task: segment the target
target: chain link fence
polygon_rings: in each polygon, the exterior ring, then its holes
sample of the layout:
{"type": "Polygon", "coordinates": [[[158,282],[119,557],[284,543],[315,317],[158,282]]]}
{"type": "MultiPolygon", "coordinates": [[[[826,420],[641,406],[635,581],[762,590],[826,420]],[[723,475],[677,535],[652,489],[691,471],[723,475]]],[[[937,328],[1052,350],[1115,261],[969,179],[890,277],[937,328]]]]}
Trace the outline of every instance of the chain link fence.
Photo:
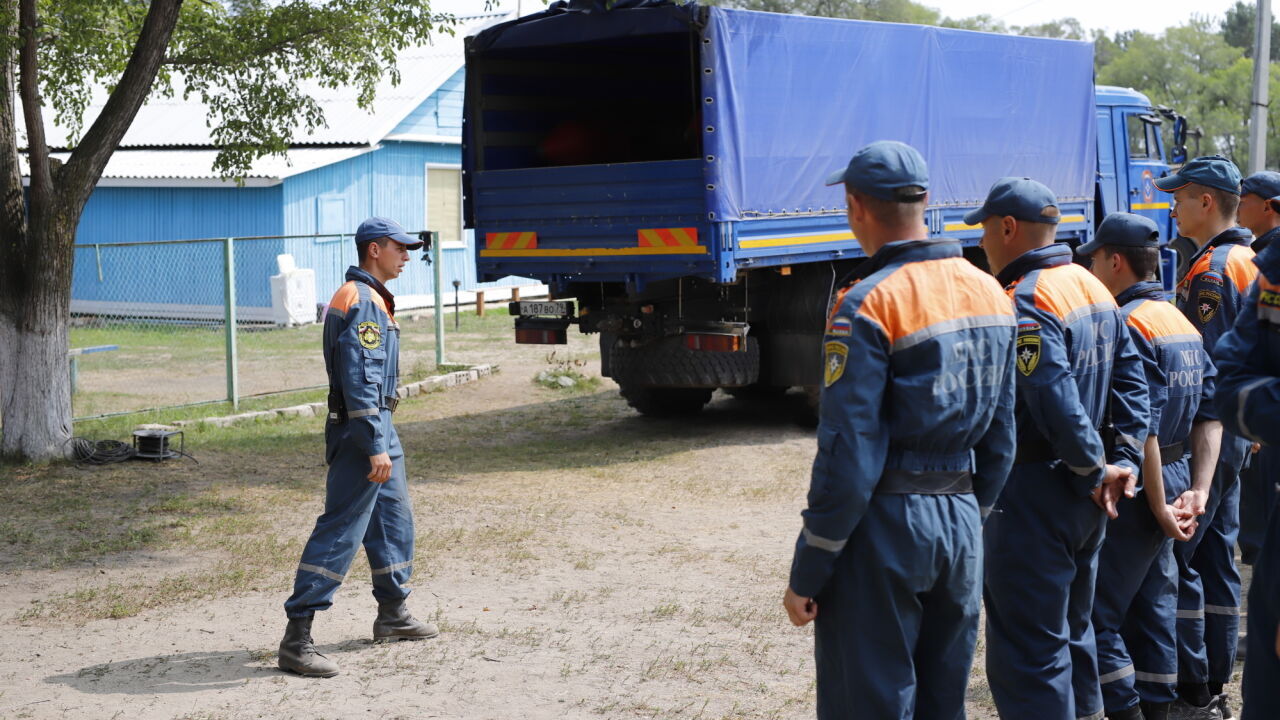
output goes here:
{"type": "MultiPolygon", "coordinates": [[[[321,352],[321,313],[332,292],[343,283],[346,269],[357,262],[351,235],[309,235],[90,244],[76,244],[72,289],[69,369],[73,386],[73,413],[78,420],[150,409],[223,402],[237,405],[243,398],[324,388],[328,384],[321,352]]],[[[412,262],[388,287],[397,297],[397,315],[403,326],[401,369],[406,381],[435,372],[435,337],[431,323],[403,323],[404,318],[429,313],[434,305],[434,270],[417,251],[412,262]]],[[[472,303],[478,290],[490,301],[510,298],[513,288],[528,287],[532,281],[511,278],[497,283],[476,283],[469,246],[436,251],[447,308],[456,298],[472,303]]]]}

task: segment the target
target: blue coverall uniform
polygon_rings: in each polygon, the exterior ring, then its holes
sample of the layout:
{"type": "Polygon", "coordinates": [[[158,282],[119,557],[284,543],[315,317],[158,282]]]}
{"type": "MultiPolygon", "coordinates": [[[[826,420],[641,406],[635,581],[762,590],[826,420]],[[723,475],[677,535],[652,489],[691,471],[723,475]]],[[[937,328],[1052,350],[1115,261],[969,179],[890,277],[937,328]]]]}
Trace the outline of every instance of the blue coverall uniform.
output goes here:
{"type": "Polygon", "coordinates": [[[1071,247],[1057,243],[1025,253],[1001,271],[998,278],[1013,298],[1018,322],[1017,355],[1017,402],[1018,456],[995,510],[985,525],[987,637],[986,660],[988,679],[998,711],[1005,720],[1065,720],[1103,717],[1092,617],[1098,551],[1104,536],[1107,515],[1088,496],[1103,480],[1108,459],[1100,429],[1109,406],[1116,434],[1109,462],[1138,472],[1148,428],[1149,400],[1142,364],[1111,293],[1085,269],[1072,263],[1071,247]]]}
{"type": "MultiPolygon", "coordinates": [[[[1280,450],[1271,446],[1264,446],[1258,453],[1252,454],[1245,468],[1241,471],[1240,526],[1238,541],[1241,553],[1241,560],[1247,564],[1253,564],[1263,541],[1267,525],[1267,517],[1277,498],[1274,479],[1274,473],[1280,470],[1280,450]]],[[[1259,255],[1280,236],[1280,226],[1264,233],[1253,241],[1251,248],[1259,255]]]]}
{"type": "Polygon", "coordinates": [[[381,601],[407,598],[414,548],[413,518],[407,487],[403,450],[392,420],[398,377],[399,326],[394,319],[394,300],[382,284],[361,268],[349,267],[344,285],[335,293],[324,315],[323,350],[332,389],[339,389],[345,409],[345,421],[336,422],[332,412],[325,429],[327,474],[325,506],[303,551],[292,594],[285,605],[288,617],[304,617],[331,606],[334,593],[345,577],[359,547],[363,544],[372,571],[373,595],[381,601]],[[389,479],[383,483],[370,482],[371,456],[386,452],[393,463],[389,479]]]}
{"type": "MultiPolygon", "coordinates": [[[[1247,295],[1232,329],[1223,335],[1213,355],[1219,370],[1216,404],[1224,427],[1248,440],[1263,443],[1273,450],[1280,446],[1280,245],[1273,243],[1254,260],[1261,273],[1247,295]]],[[[1247,653],[1244,675],[1242,720],[1273,720],[1280,717],[1280,659],[1277,655],[1277,630],[1280,625],[1280,512],[1271,512],[1266,536],[1254,569],[1249,598],[1247,653]]]]}
{"type": "MultiPolygon", "coordinates": [[[[1092,617],[1096,637],[1099,678],[1107,713],[1129,709],[1142,701],[1165,704],[1176,699],[1177,666],[1176,615],[1178,590],[1172,538],[1167,537],[1151,511],[1144,490],[1135,499],[1121,502],[1118,518],[1109,523],[1098,561],[1097,588],[1092,617]]],[[[1159,282],[1138,282],[1116,297],[1145,371],[1151,409],[1149,432],[1160,440],[1164,502],[1169,505],[1191,486],[1188,442],[1193,422],[1217,419],[1212,404],[1215,370],[1197,331],[1166,298],[1159,282]]]]}
{"type": "MultiPolygon", "coordinates": [[[[1246,460],[1251,442],[1225,429],[1218,464],[1204,514],[1191,541],[1173,546],[1180,576],[1178,609],[1179,683],[1228,683],[1231,678],[1237,646],[1240,605],[1240,577],[1234,561],[1234,549],[1239,529],[1240,471],[1246,460]]],[[[1236,227],[1227,230],[1211,240],[1192,257],[1188,272],[1177,285],[1177,306],[1202,335],[1206,351],[1212,355],[1219,338],[1232,325],[1244,301],[1244,293],[1257,273],[1250,244],[1253,236],[1246,229],[1236,227]]]]}
{"type": "Polygon", "coordinates": [[[888,243],[860,268],[861,280],[836,298],[825,337],[826,373],[810,491],[791,571],[790,586],[797,595],[816,598],[817,715],[820,719],[962,719],[979,613],[981,508],[990,508],[1006,479],[1014,448],[1012,363],[1015,321],[1008,300],[994,281],[962,258],[960,244],[947,239],[888,243]]]}

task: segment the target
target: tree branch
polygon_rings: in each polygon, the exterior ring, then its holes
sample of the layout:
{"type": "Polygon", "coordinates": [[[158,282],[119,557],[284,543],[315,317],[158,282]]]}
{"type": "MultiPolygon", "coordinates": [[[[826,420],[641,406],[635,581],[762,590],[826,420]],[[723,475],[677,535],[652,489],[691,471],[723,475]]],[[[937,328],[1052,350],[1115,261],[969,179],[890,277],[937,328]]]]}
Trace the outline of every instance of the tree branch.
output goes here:
{"type": "Polygon", "coordinates": [[[76,218],[100,177],[108,160],[119,144],[150,92],[176,25],[183,0],[152,0],[132,55],[120,80],[98,116],[68,160],[60,174],[59,197],[68,204],[62,207],[76,218]]]}
{"type": "Polygon", "coordinates": [[[21,0],[19,6],[19,31],[23,41],[19,51],[19,92],[22,102],[27,138],[28,158],[30,170],[30,201],[36,213],[46,207],[51,197],[53,187],[43,121],[42,102],[39,92],[37,21],[36,0],[21,0]]]}
{"type": "MultiPolygon", "coordinates": [[[[6,47],[0,60],[0,257],[6,247],[16,247],[26,232],[26,217],[19,158],[14,101],[16,94],[14,67],[15,54],[6,47]]],[[[6,35],[12,37],[17,35],[16,0],[0,0],[0,8],[6,35]]],[[[0,263],[0,284],[9,284],[7,263],[0,263]]]]}
{"type": "Polygon", "coordinates": [[[248,59],[266,57],[284,50],[310,38],[329,32],[332,28],[324,27],[316,27],[304,30],[290,37],[282,39],[278,42],[246,52],[241,56],[230,60],[218,58],[214,56],[202,56],[195,54],[186,54],[166,56],[164,64],[177,67],[202,66],[223,67],[242,64],[243,59],[248,59]]]}

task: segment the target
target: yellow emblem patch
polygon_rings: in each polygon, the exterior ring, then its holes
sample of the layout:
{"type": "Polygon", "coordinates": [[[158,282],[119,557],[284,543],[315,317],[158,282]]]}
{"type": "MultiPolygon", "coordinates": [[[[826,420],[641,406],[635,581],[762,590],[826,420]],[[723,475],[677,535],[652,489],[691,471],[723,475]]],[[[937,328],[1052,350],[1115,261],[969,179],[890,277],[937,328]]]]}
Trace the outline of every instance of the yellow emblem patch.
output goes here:
{"type": "Polygon", "coordinates": [[[1016,361],[1018,370],[1025,376],[1029,376],[1037,368],[1041,353],[1041,337],[1037,334],[1024,334],[1018,336],[1016,342],[1016,361]]]}
{"type": "Polygon", "coordinates": [[[842,377],[846,364],[848,353],[848,348],[844,343],[836,341],[827,341],[825,345],[825,386],[830,386],[842,377]]]}
{"type": "Polygon", "coordinates": [[[357,335],[362,346],[367,349],[376,349],[382,345],[382,334],[378,323],[371,321],[367,321],[359,324],[357,328],[357,335]]]}

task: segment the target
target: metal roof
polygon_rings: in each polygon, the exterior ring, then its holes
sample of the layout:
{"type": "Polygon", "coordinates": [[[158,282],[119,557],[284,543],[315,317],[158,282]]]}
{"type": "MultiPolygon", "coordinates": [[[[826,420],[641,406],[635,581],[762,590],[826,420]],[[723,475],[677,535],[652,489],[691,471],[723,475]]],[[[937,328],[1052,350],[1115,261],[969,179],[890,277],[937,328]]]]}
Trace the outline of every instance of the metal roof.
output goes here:
{"type": "MultiPolygon", "coordinates": [[[[323,110],[327,125],[308,135],[298,132],[293,145],[373,145],[381,140],[464,65],[464,38],[512,16],[512,12],[502,11],[460,17],[452,35],[442,32],[435,33],[428,45],[404,49],[398,56],[397,66],[402,80],[397,87],[385,76],[378,86],[375,98],[369,111],[357,106],[357,90],[351,87],[323,88],[313,82],[303,84],[308,94],[315,99],[323,110]]],[[[195,97],[183,101],[180,88],[175,98],[154,98],[142,107],[119,147],[211,147],[215,146],[207,119],[207,108],[195,97]]],[[[56,125],[51,107],[44,114],[47,143],[54,148],[68,147],[68,129],[56,125]]],[[[88,128],[106,102],[106,90],[99,90],[85,113],[84,128],[88,128]]],[[[25,126],[18,112],[18,131],[21,143],[25,144],[25,126]]]]}
{"type": "MultiPolygon", "coordinates": [[[[212,169],[218,150],[135,150],[123,149],[115,152],[109,160],[98,185],[102,187],[115,186],[236,186],[234,181],[224,180],[212,169]]],[[[348,159],[375,150],[376,146],[333,148],[297,148],[289,150],[287,157],[270,156],[257,159],[245,177],[245,186],[268,186],[277,184],[285,178],[348,159]]],[[[24,179],[28,174],[27,158],[20,155],[20,169],[24,179]]],[[[52,153],[53,157],[64,161],[69,157],[69,153],[52,153]]]]}

